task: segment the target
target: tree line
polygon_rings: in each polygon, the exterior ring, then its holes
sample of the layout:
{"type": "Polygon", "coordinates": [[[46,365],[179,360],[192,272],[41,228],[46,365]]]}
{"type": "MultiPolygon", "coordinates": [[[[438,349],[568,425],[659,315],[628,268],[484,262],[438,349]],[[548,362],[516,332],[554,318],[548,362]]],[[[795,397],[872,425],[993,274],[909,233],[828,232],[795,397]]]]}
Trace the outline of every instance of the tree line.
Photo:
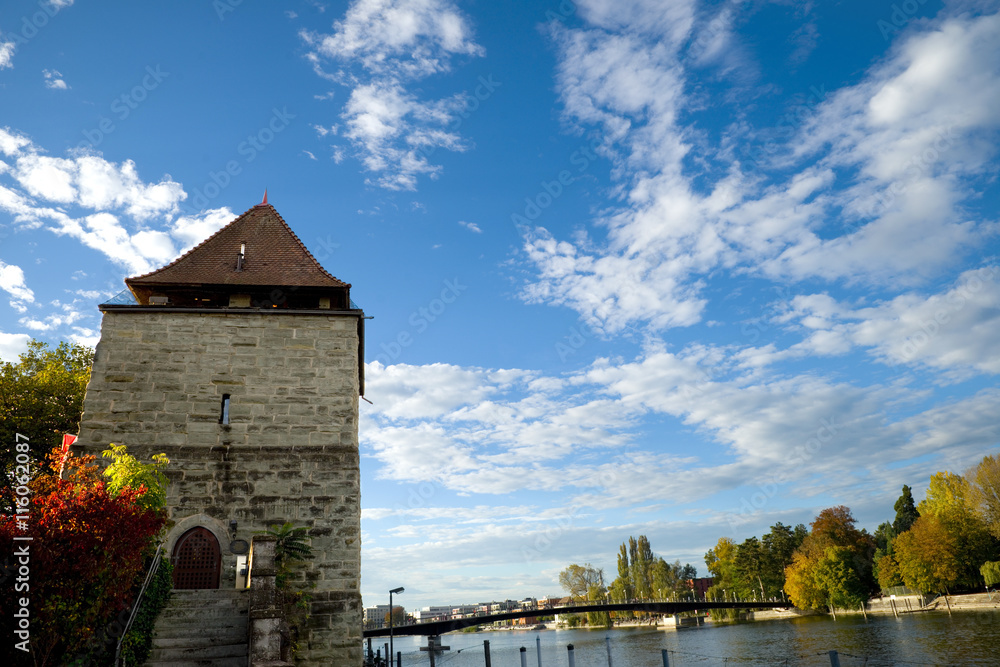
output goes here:
{"type": "Polygon", "coordinates": [[[834,607],[856,608],[869,598],[901,585],[921,593],[981,590],[1000,581],[1000,456],[987,456],[964,475],[941,471],[931,476],[925,500],[916,505],[910,488],[904,485],[896,503],[894,520],[881,523],[873,534],[858,528],[850,509],[844,505],[822,510],[808,529],[802,524],[792,528],[777,522],[763,538],[751,537],[738,544],[724,536],[704,557],[714,581],[707,595],[711,599],[770,599],[787,596],[798,608],[824,610],[834,607]]]}
{"type": "MultiPolygon", "coordinates": [[[[958,591],[976,591],[1000,583],[1000,456],[986,456],[963,475],[945,471],[931,475],[925,499],[916,505],[910,487],[905,485],[893,507],[895,518],[880,524],[873,534],[859,527],[850,509],[842,505],[822,510],[809,526],[774,524],[766,534],[739,542],[723,536],[705,555],[705,563],[713,581],[705,596],[711,600],[789,600],[800,609],[858,608],[865,600],[901,586],[923,593],[948,593],[958,591]]],[[[621,602],[639,599],[681,599],[692,592],[689,581],[697,576],[694,566],[671,563],[654,554],[646,535],[623,542],[617,555],[617,577],[607,585],[603,568],[573,563],[559,574],[560,585],[576,600],[621,602]]],[[[608,623],[607,615],[592,614],[591,625],[608,623]]]]}

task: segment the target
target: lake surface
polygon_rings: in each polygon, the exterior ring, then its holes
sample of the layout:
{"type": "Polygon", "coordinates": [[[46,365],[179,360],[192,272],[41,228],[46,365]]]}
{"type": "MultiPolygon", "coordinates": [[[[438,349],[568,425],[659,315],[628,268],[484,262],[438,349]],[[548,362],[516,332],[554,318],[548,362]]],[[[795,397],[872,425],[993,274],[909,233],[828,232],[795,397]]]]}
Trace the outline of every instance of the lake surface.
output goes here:
{"type": "MultiPolygon", "coordinates": [[[[535,637],[540,638],[542,667],[567,667],[567,644],[574,644],[576,667],[608,667],[605,637],[610,637],[612,667],[662,667],[661,649],[669,649],[669,667],[720,665],[831,665],[827,651],[837,649],[842,667],[893,665],[1000,665],[1000,612],[956,611],[951,619],[946,613],[921,613],[899,617],[870,616],[867,625],[862,616],[840,616],[837,622],[826,616],[724,625],[712,625],[676,631],[646,629],[511,631],[451,634],[442,636],[442,644],[452,648],[437,658],[437,667],[482,667],[484,663],[483,640],[490,640],[493,667],[520,667],[520,646],[527,647],[527,667],[538,667],[535,637]]],[[[429,665],[428,653],[418,650],[427,643],[425,638],[403,637],[394,639],[394,650],[402,652],[402,667],[429,665]]],[[[386,640],[373,640],[373,647],[380,647],[386,640]]]]}

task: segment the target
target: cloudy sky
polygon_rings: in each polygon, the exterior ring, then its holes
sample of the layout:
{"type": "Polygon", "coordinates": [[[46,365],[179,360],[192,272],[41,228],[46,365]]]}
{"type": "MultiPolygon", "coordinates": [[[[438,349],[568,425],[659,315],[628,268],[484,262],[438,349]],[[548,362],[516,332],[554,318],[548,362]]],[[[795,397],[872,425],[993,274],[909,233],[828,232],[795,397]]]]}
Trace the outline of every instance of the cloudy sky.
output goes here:
{"type": "Polygon", "coordinates": [[[389,588],[404,585],[407,607],[559,593],[557,572],[574,561],[614,569],[615,550],[630,535],[647,534],[656,553],[704,568],[703,554],[721,535],[743,540],[775,523],[809,522],[821,508],[846,503],[870,530],[887,517],[904,482],[922,492],[934,470],[960,470],[1000,446],[1000,261],[997,257],[1000,7],[997,2],[591,0],[511,3],[439,0],[120,2],[11,0],[0,14],[0,358],[14,359],[29,338],[97,342],[101,302],[123,289],[122,278],[161,266],[261,200],[262,191],[329,271],[354,285],[351,296],[369,313],[367,398],[361,412],[364,604],[384,603],[389,588]]]}

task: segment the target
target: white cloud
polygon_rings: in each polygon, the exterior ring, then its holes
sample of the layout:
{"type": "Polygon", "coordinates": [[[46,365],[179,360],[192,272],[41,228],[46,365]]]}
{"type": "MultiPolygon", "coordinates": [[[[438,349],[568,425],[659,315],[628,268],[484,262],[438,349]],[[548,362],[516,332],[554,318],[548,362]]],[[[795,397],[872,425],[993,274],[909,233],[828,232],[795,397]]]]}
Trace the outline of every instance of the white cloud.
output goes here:
{"type": "Polygon", "coordinates": [[[458,224],[475,233],[482,233],[482,229],[475,223],[460,220],[458,224]]]}
{"type": "Polygon", "coordinates": [[[55,70],[44,69],[43,74],[45,82],[45,86],[50,89],[65,90],[69,88],[59,71],[55,70]]]}
{"type": "Polygon", "coordinates": [[[356,0],[349,7],[343,19],[334,23],[334,33],[329,35],[307,35],[308,40],[324,57],[344,61],[358,60],[366,70],[373,74],[387,74],[395,78],[401,74],[407,78],[422,78],[430,74],[448,69],[448,58],[455,54],[482,55],[483,49],[474,42],[466,20],[449,0],[356,0]]]}
{"type": "Polygon", "coordinates": [[[7,292],[16,300],[30,303],[35,301],[34,292],[26,285],[23,271],[19,266],[7,264],[0,260],[0,288],[7,292]]]}
{"type": "MultiPolygon", "coordinates": [[[[645,13],[647,3],[590,2],[581,13],[594,26],[570,29],[558,24],[550,30],[559,50],[557,86],[569,121],[585,132],[596,130],[603,139],[597,152],[610,161],[622,205],[599,215],[593,235],[580,233],[572,243],[546,231],[544,214],[529,217],[537,227],[526,238],[524,252],[538,272],[522,292],[526,301],[568,306],[581,314],[594,328],[609,334],[641,322],[656,330],[699,323],[707,303],[703,293],[710,276],[719,270],[756,274],[782,282],[819,278],[826,281],[906,286],[928,281],[995,236],[996,224],[968,217],[964,204],[976,197],[975,178],[990,178],[1000,103],[1000,71],[976,63],[996,62],[1000,51],[1000,15],[938,19],[906,34],[898,46],[855,85],[845,87],[803,112],[804,123],[790,140],[772,144],[766,175],[729,157],[726,144],[747,140],[746,131],[723,138],[723,148],[710,145],[696,125],[700,104],[688,94],[688,75],[678,49],[691,29],[690,8],[680,2],[656,22],[645,13]]],[[[720,22],[716,34],[698,34],[706,49],[729,34],[729,19],[720,22]]],[[[581,169],[594,169],[590,158],[581,169]]]]}
{"type": "MultiPolygon", "coordinates": [[[[356,0],[349,7],[343,19],[335,22],[333,34],[323,35],[303,32],[302,37],[313,50],[309,56],[318,74],[351,86],[351,92],[341,116],[345,126],[343,135],[351,141],[366,170],[375,174],[373,182],[383,188],[394,190],[415,190],[419,175],[435,176],[441,168],[430,163],[426,156],[438,148],[454,151],[465,150],[465,145],[456,134],[446,129],[464,103],[459,96],[429,101],[420,99],[406,87],[411,82],[450,70],[452,60],[457,56],[476,57],[484,54],[483,48],[474,42],[466,19],[449,0],[356,0]],[[331,60],[345,67],[334,76],[321,70],[323,60],[331,60]]],[[[321,137],[336,130],[313,125],[321,137]]]]}
{"type": "Polygon", "coordinates": [[[12,62],[16,44],[13,42],[0,41],[0,69],[9,68],[13,67],[12,62]]]}
{"type": "Polygon", "coordinates": [[[180,243],[181,247],[178,254],[185,252],[216,232],[235,218],[236,214],[227,207],[206,210],[196,216],[181,216],[174,221],[171,233],[180,243]]]}
{"type": "Polygon", "coordinates": [[[1000,338],[995,334],[1000,326],[1000,268],[992,265],[964,272],[953,286],[942,292],[925,296],[910,292],[871,306],[854,307],[839,303],[825,295],[799,296],[792,301],[791,310],[780,319],[795,321],[809,336],[788,351],[796,356],[811,354],[844,354],[856,346],[870,349],[877,358],[890,365],[919,365],[942,371],[945,378],[964,379],[975,373],[1000,374],[1000,338]]]}
{"type": "Polygon", "coordinates": [[[22,333],[11,334],[11,333],[0,332],[0,360],[11,363],[16,362],[20,354],[26,352],[28,348],[28,343],[31,339],[30,335],[22,333]]]}

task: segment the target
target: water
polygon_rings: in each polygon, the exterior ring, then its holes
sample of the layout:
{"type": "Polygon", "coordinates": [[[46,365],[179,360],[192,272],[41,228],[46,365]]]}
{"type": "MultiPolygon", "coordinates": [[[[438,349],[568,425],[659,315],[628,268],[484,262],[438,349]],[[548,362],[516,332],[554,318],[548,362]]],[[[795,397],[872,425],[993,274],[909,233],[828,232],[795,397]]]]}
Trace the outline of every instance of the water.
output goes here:
{"type": "MultiPolygon", "coordinates": [[[[831,665],[827,651],[837,649],[842,667],[900,665],[1000,665],[1000,612],[956,611],[951,619],[946,613],[922,613],[900,617],[870,616],[867,625],[861,616],[840,616],[836,622],[827,616],[701,627],[675,631],[645,629],[512,631],[450,634],[442,636],[442,644],[452,648],[437,658],[437,667],[484,667],[483,640],[490,640],[493,667],[520,667],[519,646],[527,647],[527,667],[538,667],[535,638],[541,638],[542,667],[567,667],[567,644],[574,644],[577,667],[608,667],[605,637],[611,637],[612,667],[662,667],[661,649],[669,649],[669,667],[724,665],[831,665]]],[[[393,648],[403,653],[402,667],[429,665],[428,653],[417,650],[427,639],[414,637],[396,637],[393,648]]],[[[386,640],[373,640],[373,647],[380,647],[386,640]]]]}

